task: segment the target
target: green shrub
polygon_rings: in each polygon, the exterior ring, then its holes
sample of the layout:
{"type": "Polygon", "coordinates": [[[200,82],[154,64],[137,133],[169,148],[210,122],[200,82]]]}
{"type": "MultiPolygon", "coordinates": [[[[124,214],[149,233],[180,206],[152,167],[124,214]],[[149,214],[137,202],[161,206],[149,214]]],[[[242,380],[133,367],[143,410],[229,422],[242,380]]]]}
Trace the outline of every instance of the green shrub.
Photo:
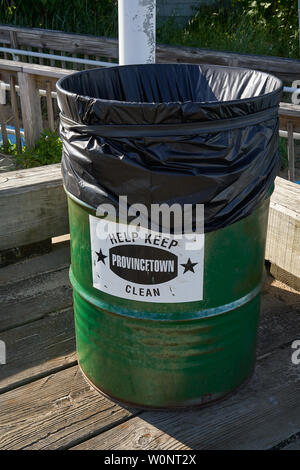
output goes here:
{"type": "Polygon", "coordinates": [[[14,25],[58,30],[69,32],[110,36],[116,35],[118,30],[117,15],[117,0],[97,0],[93,1],[85,0],[69,0],[65,1],[59,0],[0,0],[0,22],[14,25]]]}
{"type": "Polygon", "coordinates": [[[297,0],[278,0],[270,2],[264,2],[248,0],[231,0],[231,7],[225,8],[221,3],[217,6],[202,6],[196,10],[194,16],[183,29],[176,27],[176,23],[172,17],[164,24],[159,27],[157,33],[158,42],[196,47],[254,54],[271,55],[298,58],[299,54],[297,0]]]}
{"type": "Polygon", "coordinates": [[[40,139],[38,140],[33,148],[28,148],[24,146],[21,153],[18,152],[15,144],[8,143],[9,145],[0,147],[0,151],[7,154],[15,157],[16,164],[17,168],[25,169],[49,164],[58,163],[61,161],[62,151],[62,143],[56,133],[48,130],[45,130],[41,135],[40,139]]]}
{"type": "Polygon", "coordinates": [[[299,57],[299,46],[298,39],[299,35],[298,30],[298,4],[297,0],[274,0],[270,1],[250,0],[232,0],[233,8],[234,6],[237,14],[242,15],[242,17],[246,17],[249,22],[250,27],[254,28],[258,26],[263,27],[275,44],[284,41],[283,45],[287,52],[287,55],[292,56],[299,57]]]}

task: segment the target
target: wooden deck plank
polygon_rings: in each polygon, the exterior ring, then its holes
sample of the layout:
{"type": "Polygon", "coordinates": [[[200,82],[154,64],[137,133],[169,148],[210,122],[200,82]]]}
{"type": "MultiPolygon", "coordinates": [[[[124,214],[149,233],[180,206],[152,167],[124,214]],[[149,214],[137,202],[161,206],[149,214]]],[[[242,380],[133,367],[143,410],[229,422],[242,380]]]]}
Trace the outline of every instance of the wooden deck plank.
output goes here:
{"type": "Polygon", "coordinates": [[[40,295],[32,298],[25,299],[20,302],[8,304],[4,307],[0,306],[1,310],[0,319],[0,331],[2,332],[39,319],[50,313],[68,308],[72,305],[72,291],[70,287],[61,286],[61,287],[47,291],[40,295]]]}
{"type": "Polygon", "coordinates": [[[0,396],[0,449],[63,449],[82,441],[127,419],[136,412],[132,409],[126,409],[115,404],[94,391],[83,378],[78,367],[74,366],[1,395],[0,396]]]}
{"type": "Polygon", "coordinates": [[[68,283],[68,268],[63,268],[49,273],[42,273],[35,276],[26,280],[22,280],[12,284],[7,284],[1,287],[0,296],[1,294],[1,304],[4,304],[12,302],[19,302],[27,298],[31,298],[35,296],[40,295],[45,290],[55,289],[64,283],[68,283]]]}
{"type": "Polygon", "coordinates": [[[300,277],[296,277],[296,276],[290,273],[274,264],[271,263],[270,268],[270,272],[273,277],[277,280],[282,282],[290,287],[294,289],[299,293],[300,291],[300,277]]]}
{"type": "Polygon", "coordinates": [[[73,365],[77,362],[75,350],[75,337],[73,317],[73,310],[72,308],[62,312],[58,312],[49,316],[44,319],[9,330],[1,334],[1,340],[5,342],[6,346],[6,365],[1,365],[0,374],[0,394],[10,389],[54,372],[71,364],[73,365]]]}
{"type": "MultiPolygon", "coordinates": [[[[199,422],[202,423],[202,412],[206,420],[207,428],[204,424],[200,430],[204,435],[209,427],[210,416],[214,424],[220,413],[220,421],[225,420],[225,424],[230,428],[232,420],[244,413],[243,419],[246,420],[246,430],[248,430],[250,425],[251,435],[255,433],[255,426],[261,426],[261,422],[268,421],[268,416],[263,419],[260,415],[257,418],[254,412],[254,425],[252,422],[252,413],[256,396],[258,394],[257,407],[261,409],[266,402],[267,410],[273,420],[277,418],[276,411],[284,413],[286,409],[285,402],[285,397],[288,396],[290,402],[289,392],[279,390],[279,400],[277,389],[273,394],[273,389],[269,385],[254,377],[254,383],[247,384],[236,394],[229,399],[218,405],[196,412],[199,414],[197,422],[193,424],[194,428],[192,433],[197,435],[199,422]],[[223,407],[227,408],[229,405],[229,411],[225,415],[225,419],[221,412],[223,407]],[[269,390],[270,396],[260,396],[263,390],[269,390]],[[272,406],[277,403],[277,408],[272,406]],[[216,412],[214,407],[219,407],[216,412]],[[212,416],[209,410],[214,414],[212,416]],[[206,413],[209,412],[206,417],[206,413]],[[273,415],[275,412],[275,418],[273,415]]],[[[153,413],[151,413],[150,422],[148,418],[150,413],[147,412],[142,418],[145,422],[141,428],[140,421],[133,423],[133,427],[129,427],[131,422],[125,423],[115,428],[116,431],[112,430],[112,435],[108,435],[109,442],[108,447],[102,447],[111,449],[120,448],[125,449],[137,448],[178,448],[182,449],[191,447],[191,444],[187,445],[179,439],[172,437],[171,443],[169,438],[166,434],[170,434],[169,427],[160,430],[159,426],[162,420],[163,426],[166,426],[163,416],[170,415],[175,422],[171,421],[170,428],[177,430],[182,428],[182,424],[180,420],[183,419],[183,428],[184,426],[183,436],[189,435],[185,427],[187,427],[191,414],[190,412],[168,413],[154,413],[155,419],[158,419],[158,423],[151,421],[153,413]],[[132,433],[138,437],[132,448],[130,443],[128,443],[128,433],[132,433]],[[149,436],[151,437],[151,446],[148,447],[149,436]],[[152,436],[155,443],[154,445],[152,441],[152,436]]],[[[284,333],[289,330],[290,339],[294,339],[294,333],[296,330],[296,325],[288,327],[290,320],[287,321],[286,315],[291,313],[286,311],[286,307],[284,303],[278,299],[269,298],[264,303],[262,318],[266,323],[264,327],[259,333],[265,337],[267,346],[265,344],[260,352],[266,352],[266,347],[272,350],[280,341],[280,337],[282,341],[286,340],[284,333]],[[264,315],[272,315],[272,310],[278,321],[270,326],[273,331],[272,335],[268,329],[268,320],[264,315]],[[275,329],[278,334],[273,334],[275,329]]],[[[67,437],[61,437],[59,430],[58,444],[46,440],[44,447],[44,443],[40,436],[34,438],[35,442],[33,443],[26,440],[26,445],[33,448],[61,448],[66,447],[80,441],[79,449],[86,446],[86,448],[98,448],[98,440],[100,436],[96,437],[96,444],[93,439],[88,440],[84,443],[86,439],[100,432],[99,429],[94,428],[95,421],[91,420],[91,433],[86,426],[83,436],[76,434],[73,441],[72,435],[74,427],[71,424],[72,430],[71,435],[67,437]]],[[[297,372],[296,366],[290,367],[290,348],[284,350],[288,352],[287,361],[283,361],[273,354],[265,355],[263,359],[259,363],[260,375],[264,374],[268,377],[273,376],[276,383],[276,377],[280,375],[282,371],[276,375],[273,370],[268,370],[264,363],[272,358],[271,364],[280,364],[287,368],[294,369],[293,372],[297,372]]],[[[298,421],[298,412],[295,407],[295,416],[291,411],[289,407],[288,410],[287,420],[291,414],[297,418],[294,428],[290,426],[286,431],[283,423],[281,426],[282,430],[282,434],[278,439],[284,439],[295,432],[298,432],[297,426],[300,425],[300,420],[298,421]]],[[[23,448],[22,444],[18,443],[11,446],[11,442],[6,440],[3,448],[23,448]]],[[[44,422],[48,420],[40,416],[38,422],[39,426],[47,426],[44,422]]],[[[289,382],[289,386],[296,390],[295,385],[294,375],[289,382]]],[[[21,401],[16,404],[16,413],[19,413],[18,407],[22,407],[21,401]]],[[[13,390],[3,395],[9,397],[16,392],[13,390]]],[[[80,417],[79,421],[81,422],[81,410],[76,410],[76,415],[80,417]]],[[[219,442],[219,436],[216,437],[213,435],[212,441],[219,442]]],[[[276,445],[275,439],[278,434],[274,432],[276,434],[274,440],[270,445],[276,445]]],[[[31,432],[35,437],[37,432],[35,428],[31,432]]],[[[17,427],[14,434],[19,435],[19,430],[17,427]]],[[[246,444],[238,448],[248,448],[246,444]]],[[[239,430],[235,429],[236,435],[239,435],[239,430]]],[[[201,443],[202,435],[200,432],[199,438],[201,443]]],[[[291,407],[293,410],[294,402],[292,400],[291,407]]],[[[36,355],[40,354],[38,349],[36,349],[36,355]]],[[[287,382],[285,377],[283,376],[282,381],[287,382]]],[[[35,397],[34,395],[31,402],[34,403],[35,397]]],[[[29,435],[24,437],[30,440],[29,435]]],[[[277,429],[275,420],[274,428],[277,429]]],[[[166,425],[170,426],[168,420],[166,425]]],[[[199,445],[197,440],[195,446],[199,445]]],[[[254,443],[253,448],[258,445],[254,443]]],[[[1,406],[1,396],[0,398],[0,408],[1,406]]],[[[265,435],[269,432],[265,430],[265,435]]],[[[62,425],[59,421],[58,426],[62,425]]],[[[19,388],[23,390],[24,386],[19,388]]],[[[26,395],[26,389],[23,394],[26,395]]],[[[256,413],[260,411],[255,409],[256,413]]],[[[219,426],[218,423],[213,426],[219,426]]],[[[226,434],[226,428],[223,434],[226,434]]],[[[236,437],[234,435],[233,443],[236,437]]],[[[205,449],[206,442],[203,445],[205,449]]],[[[83,415],[82,419],[86,419],[83,415]]],[[[13,439],[12,434],[10,439],[13,439]]],[[[47,318],[42,321],[45,322],[47,318]]],[[[30,410],[30,403],[28,407],[30,410]]],[[[269,294],[265,294],[265,297],[269,294]]],[[[294,400],[294,396],[291,397],[294,400]]],[[[0,447],[2,448],[1,442],[0,447]]],[[[228,438],[230,442],[232,441],[228,438]]],[[[281,414],[280,419],[282,418],[281,414]]]]}
{"type": "Polygon", "coordinates": [[[72,292],[68,277],[68,272],[70,261],[70,249],[69,242],[60,243],[54,244],[51,252],[40,256],[36,256],[2,268],[0,270],[0,331],[4,331],[43,317],[47,314],[72,306],[72,292]]]}
{"type": "Polygon", "coordinates": [[[270,295],[267,290],[268,285],[266,285],[262,299],[260,320],[258,332],[257,357],[260,357],[271,352],[277,348],[290,343],[295,339],[295,335],[299,331],[300,317],[300,311],[297,313],[293,308],[274,296],[270,295]]]}
{"type": "MultiPolygon", "coordinates": [[[[76,360],[74,350],[75,346],[74,339],[73,310],[69,309],[65,312],[60,312],[44,319],[36,321],[32,324],[27,324],[2,333],[1,338],[7,344],[8,362],[6,366],[1,367],[0,391],[26,380],[30,377],[34,377],[42,373],[50,372],[66,364],[76,360]],[[59,347],[48,351],[49,343],[53,346],[55,342],[59,347]]],[[[258,355],[263,355],[283,344],[293,340],[295,332],[299,323],[299,318],[281,301],[266,293],[263,297],[262,313],[259,331],[258,355]]],[[[58,298],[55,290],[54,298],[58,298]]]]}
{"type": "MultiPolygon", "coordinates": [[[[27,280],[22,279],[13,284],[3,286],[0,290],[2,296],[0,322],[0,331],[12,328],[42,318],[51,312],[64,309],[72,305],[72,292],[68,277],[68,267],[54,272],[50,272],[31,277],[27,280]]],[[[293,305],[289,305],[269,293],[270,288],[279,295],[281,290],[273,287],[271,281],[265,285],[265,292],[262,299],[260,330],[258,345],[258,355],[262,355],[280,345],[292,340],[299,323],[298,319],[293,312],[293,305]]],[[[32,271],[39,264],[48,269],[55,264],[50,262],[51,258],[47,255],[39,257],[39,262],[33,258],[31,267],[32,271]]],[[[24,266],[18,273],[22,278],[24,266]]],[[[12,266],[3,269],[13,272],[12,266]]],[[[15,271],[18,266],[14,265],[15,271]]]]}
{"type": "MultiPolygon", "coordinates": [[[[269,277],[264,289],[258,347],[259,360],[254,377],[230,398],[223,402],[202,410],[171,413],[144,412],[137,418],[137,411],[121,407],[100,396],[87,385],[71,361],[75,361],[74,348],[74,337],[71,310],[49,315],[42,319],[1,333],[0,338],[6,341],[8,353],[8,366],[1,366],[2,387],[18,387],[0,394],[0,449],[32,448],[37,449],[87,448],[100,449],[142,449],[231,448],[269,448],[300,431],[300,403],[297,403],[300,384],[300,367],[291,363],[291,344],[298,332],[300,309],[295,308],[300,295],[284,287],[269,277]],[[52,371],[67,367],[59,372],[52,371]]],[[[35,262],[31,267],[31,276],[27,281],[20,266],[2,267],[16,273],[16,282],[10,282],[9,276],[5,276],[2,292],[7,308],[1,309],[0,324],[10,305],[18,308],[15,315],[23,316],[23,322],[27,317],[23,313],[24,301],[35,302],[35,315],[43,314],[43,298],[47,306],[49,293],[55,298],[59,289],[68,285],[68,258],[61,258],[54,252],[58,267],[55,271],[55,263],[49,254],[39,257],[44,269],[50,266],[50,271],[42,273],[35,262]]],[[[27,316],[33,319],[28,305],[27,316]]]]}
{"type": "Polygon", "coordinates": [[[300,404],[299,400],[300,384],[300,366],[291,364],[291,348],[287,347],[283,350],[278,350],[258,362],[255,373],[250,382],[241,387],[239,391],[226,400],[205,409],[181,412],[144,412],[138,416],[102,434],[88,440],[74,447],[74,449],[86,450],[90,449],[101,450],[126,449],[130,450],[147,449],[173,450],[188,449],[268,449],[300,430],[300,404]]]}
{"type": "Polygon", "coordinates": [[[20,262],[9,265],[0,269],[0,285],[11,284],[21,280],[25,280],[42,273],[47,273],[59,269],[68,267],[70,264],[70,244],[68,240],[67,242],[57,243],[52,245],[53,247],[51,252],[30,258],[25,259],[20,262]]]}
{"type": "Polygon", "coordinates": [[[64,268],[57,271],[37,275],[29,279],[22,280],[12,284],[7,284],[0,287],[0,296],[1,300],[0,305],[0,331],[2,331],[39,319],[52,312],[66,308],[72,305],[72,292],[68,277],[68,268],[64,268]]]}
{"type": "Polygon", "coordinates": [[[273,300],[277,299],[284,303],[289,309],[294,311],[300,313],[300,293],[296,290],[280,281],[274,278],[271,282],[265,283],[264,289],[264,293],[268,293],[268,294],[275,299],[273,300]]]}

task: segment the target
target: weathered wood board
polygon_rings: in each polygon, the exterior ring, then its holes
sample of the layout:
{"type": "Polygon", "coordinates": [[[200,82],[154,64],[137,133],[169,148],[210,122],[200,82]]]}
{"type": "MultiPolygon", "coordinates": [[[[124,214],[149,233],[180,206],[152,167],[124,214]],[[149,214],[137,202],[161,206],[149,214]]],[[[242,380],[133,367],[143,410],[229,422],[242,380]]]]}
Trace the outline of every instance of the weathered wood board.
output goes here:
{"type": "Polygon", "coordinates": [[[23,123],[26,140],[26,145],[29,147],[33,147],[36,141],[39,139],[43,129],[41,106],[39,91],[36,82],[36,76],[22,72],[18,72],[18,80],[20,97],[23,120],[23,123]]]}
{"type": "Polygon", "coordinates": [[[71,365],[75,365],[77,361],[75,350],[75,336],[73,320],[73,309],[71,308],[64,311],[55,312],[40,320],[34,321],[1,333],[1,340],[5,342],[6,346],[6,365],[1,365],[0,372],[0,394],[30,381],[32,381],[71,365]]]}
{"type": "MultiPolygon", "coordinates": [[[[83,379],[74,363],[74,334],[71,310],[54,313],[36,321],[30,320],[21,327],[11,328],[1,334],[8,347],[8,363],[2,370],[0,377],[0,449],[63,449],[68,448],[83,449],[134,449],[269,448],[299,431],[300,427],[299,382],[300,367],[291,363],[291,346],[300,322],[300,313],[292,309],[295,303],[294,297],[287,303],[281,300],[280,286],[269,277],[264,289],[259,334],[258,353],[259,359],[254,377],[240,388],[231,398],[207,408],[190,411],[170,412],[143,412],[119,406],[95,392],[83,379]]],[[[33,259],[4,269],[11,273],[15,271],[19,277],[15,283],[4,283],[13,292],[22,279],[25,264],[35,261],[33,259]]],[[[57,256],[55,264],[48,254],[40,258],[40,266],[49,274],[56,274],[53,268],[66,262],[57,256]]],[[[42,275],[36,262],[30,267],[31,276],[28,281],[42,275]]],[[[7,282],[7,274],[2,277],[7,282]]],[[[67,280],[67,271],[63,272],[67,280]]],[[[294,293],[287,293],[293,297],[294,293]]]]}
{"type": "Polygon", "coordinates": [[[0,42],[5,43],[3,42],[11,43],[9,36],[9,32],[12,31],[17,33],[17,40],[18,48],[29,47],[34,47],[44,49],[51,49],[55,51],[63,51],[75,54],[79,53],[82,54],[97,55],[101,57],[118,57],[118,43],[116,39],[112,38],[98,37],[90,35],[85,35],[69,33],[66,33],[62,31],[57,31],[34,28],[21,28],[1,25],[0,32],[0,42]]]}
{"type": "Polygon", "coordinates": [[[7,249],[29,244],[52,237],[65,234],[69,232],[67,207],[67,200],[62,185],[61,170],[59,164],[55,164],[26,170],[15,171],[1,174],[0,179],[0,210],[1,214],[0,239],[0,251],[7,249]]]}
{"type": "Polygon", "coordinates": [[[108,431],[77,445],[75,449],[86,450],[90,449],[99,450],[110,449],[128,450],[155,449],[164,450],[195,449],[210,449],[214,450],[229,449],[235,450],[242,449],[269,449],[285,438],[298,432],[300,428],[300,404],[299,400],[300,386],[300,367],[291,363],[291,349],[288,345],[284,350],[279,349],[260,360],[257,364],[254,376],[231,397],[213,406],[199,410],[179,412],[144,412],[138,416],[108,431]]]}
{"type": "Polygon", "coordinates": [[[70,263],[70,241],[64,241],[62,242],[52,244],[52,250],[48,253],[23,260],[15,264],[12,264],[4,268],[0,269],[0,285],[2,286],[24,280],[25,281],[35,276],[55,271],[69,267],[70,263]]]}
{"type": "Polygon", "coordinates": [[[18,61],[7,60],[1,59],[1,70],[12,72],[23,73],[32,75],[36,75],[42,77],[46,77],[50,79],[58,79],[68,74],[74,73],[74,70],[60,68],[49,66],[37,64],[29,63],[18,61]]]}
{"type": "Polygon", "coordinates": [[[0,446],[1,450],[10,449],[60,449],[69,447],[128,419],[136,411],[118,406],[102,396],[90,387],[84,379],[77,366],[74,366],[0,395],[0,446]]]}
{"type": "MultiPolygon", "coordinates": [[[[278,281],[268,277],[267,281],[264,286],[261,303],[261,313],[258,333],[257,350],[257,355],[258,359],[284,345],[292,343],[298,333],[300,322],[300,304],[298,310],[296,304],[291,301],[292,305],[290,305],[281,299],[276,297],[276,293],[280,296],[280,286],[275,287],[278,281]]],[[[300,303],[300,294],[297,296],[300,303]]],[[[295,297],[294,302],[298,301],[295,297]]]]}
{"type": "Polygon", "coordinates": [[[293,127],[293,132],[300,132],[300,105],[285,103],[280,103],[279,113],[280,129],[284,130],[288,130],[288,123],[292,123],[293,127]]]}
{"type": "Polygon", "coordinates": [[[273,264],[281,268],[296,277],[300,279],[300,185],[288,181],[281,178],[276,178],[275,183],[275,189],[271,199],[269,215],[268,229],[266,249],[266,253],[265,257],[273,264]]]}
{"type": "Polygon", "coordinates": [[[158,44],[156,50],[157,63],[172,63],[176,62],[187,63],[212,64],[226,66],[240,67],[252,69],[270,73],[275,75],[281,79],[290,82],[299,79],[300,61],[270,56],[252,55],[221,51],[188,47],[167,46],[158,44]]]}
{"type": "Polygon", "coordinates": [[[34,257],[18,263],[4,267],[0,269],[0,332],[40,319],[49,313],[68,308],[72,306],[72,290],[69,281],[68,273],[70,260],[69,251],[69,243],[63,243],[59,245],[54,245],[53,252],[40,256],[34,257]]]}

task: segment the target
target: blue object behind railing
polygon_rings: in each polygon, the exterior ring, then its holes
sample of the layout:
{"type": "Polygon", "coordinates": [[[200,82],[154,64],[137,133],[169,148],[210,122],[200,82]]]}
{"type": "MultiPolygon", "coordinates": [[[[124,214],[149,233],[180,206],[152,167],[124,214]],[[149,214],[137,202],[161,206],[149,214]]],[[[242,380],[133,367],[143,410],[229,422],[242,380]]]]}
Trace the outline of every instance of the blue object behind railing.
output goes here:
{"type": "MultiPolygon", "coordinates": [[[[15,130],[14,126],[6,126],[6,128],[8,136],[8,140],[9,140],[11,144],[16,144],[15,130]]],[[[24,129],[21,128],[20,130],[21,136],[21,143],[22,147],[26,145],[25,142],[24,133],[24,129]]],[[[3,145],[3,140],[2,133],[0,133],[0,145],[3,145]]]]}

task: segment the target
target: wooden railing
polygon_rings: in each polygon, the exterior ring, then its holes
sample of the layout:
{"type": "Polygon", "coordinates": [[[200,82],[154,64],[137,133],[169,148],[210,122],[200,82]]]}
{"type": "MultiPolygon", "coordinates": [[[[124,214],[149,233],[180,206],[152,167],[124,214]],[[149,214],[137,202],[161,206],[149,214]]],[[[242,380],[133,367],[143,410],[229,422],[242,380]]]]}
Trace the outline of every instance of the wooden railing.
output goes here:
{"type": "Polygon", "coordinates": [[[295,158],[294,133],[300,133],[300,106],[292,104],[285,103],[281,103],[279,111],[280,125],[280,129],[287,131],[288,147],[288,176],[289,180],[294,181],[295,179],[295,158]]]}
{"type": "MultiPolygon", "coordinates": [[[[32,146],[40,136],[41,131],[45,128],[53,130],[57,128],[59,111],[57,105],[55,87],[57,80],[67,74],[73,73],[75,71],[36,64],[31,64],[6,60],[0,60],[0,79],[5,88],[9,90],[6,99],[6,104],[0,104],[0,119],[1,129],[4,145],[8,140],[6,125],[13,124],[15,131],[17,147],[20,149],[21,145],[21,135],[20,128],[24,128],[25,139],[28,146],[32,146]]],[[[300,106],[285,103],[281,103],[279,114],[280,116],[280,129],[288,132],[289,174],[290,179],[294,180],[294,167],[295,163],[294,152],[294,133],[300,133],[300,106]]]]}
{"type": "Polygon", "coordinates": [[[57,127],[58,109],[55,97],[56,97],[55,86],[58,79],[74,71],[70,70],[58,69],[54,67],[38,65],[6,60],[0,60],[0,78],[2,85],[2,94],[7,93],[6,100],[6,104],[0,104],[0,115],[1,131],[4,145],[8,140],[8,132],[6,126],[13,125],[15,129],[16,144],[19,151],[21,147],[21,134],[20,129],[24,128],[25,139],[27,147],[33,146],[43,129],[48,128],[53,130],[57,127]],[[8,89],[5,93],[3,90],[8,89]]]}
{"type": "MultiPolygon", "coordinates": [[[[112,39],[85,35],[73,34],[57,31],[37,29],[22,28],[0,25],[0,47],[4,47],[14,49],[21,49],[25,51],[37,52],[90,60],[105,60],[109,62],[116,62],[118,58],[118,45],[116,40],[112,39]]],[[[26,55],[12,55],[8,52],[1,52],[0,57],[9,60],[20,60],[30,63],[38,63],[41,65],[47,65],[61,67],[66,69],[81,70],[90,66],[54,59],[26,57],[26,55]]]]}
{"type": "MultiPolygon", "coordinates": [[[[117,39],[76,34],[50,30],[22,28],[0,25],[0,46],[4,47],[65,55],[81,58],[100,60],[117,61],[118,57],[118,43],[117,39]]],[[[275,75],[287,82],[291,83],[295,80],[300,79],[300,61],[270,56],[259,56],[195,48],[170,46],[158,44],[156,50],[156,62],[161,63],[168,63],[181,62],[214,64],[244,67],[264,71],[275,75]]],[[[53,60],[41,58],[39,61],[40,65],[56,65],[53,60]]],[[[76,64],[60,63],[61,67],[76,69],[76,64]]],[[[11,59],[7,54],[5,58],[3,52],[3,58],[11,59]]],[[[28,58],[29,62],[36,60],[28,58]]],[[[21,59],[25,62],[25,56],[21,59]]]]}

